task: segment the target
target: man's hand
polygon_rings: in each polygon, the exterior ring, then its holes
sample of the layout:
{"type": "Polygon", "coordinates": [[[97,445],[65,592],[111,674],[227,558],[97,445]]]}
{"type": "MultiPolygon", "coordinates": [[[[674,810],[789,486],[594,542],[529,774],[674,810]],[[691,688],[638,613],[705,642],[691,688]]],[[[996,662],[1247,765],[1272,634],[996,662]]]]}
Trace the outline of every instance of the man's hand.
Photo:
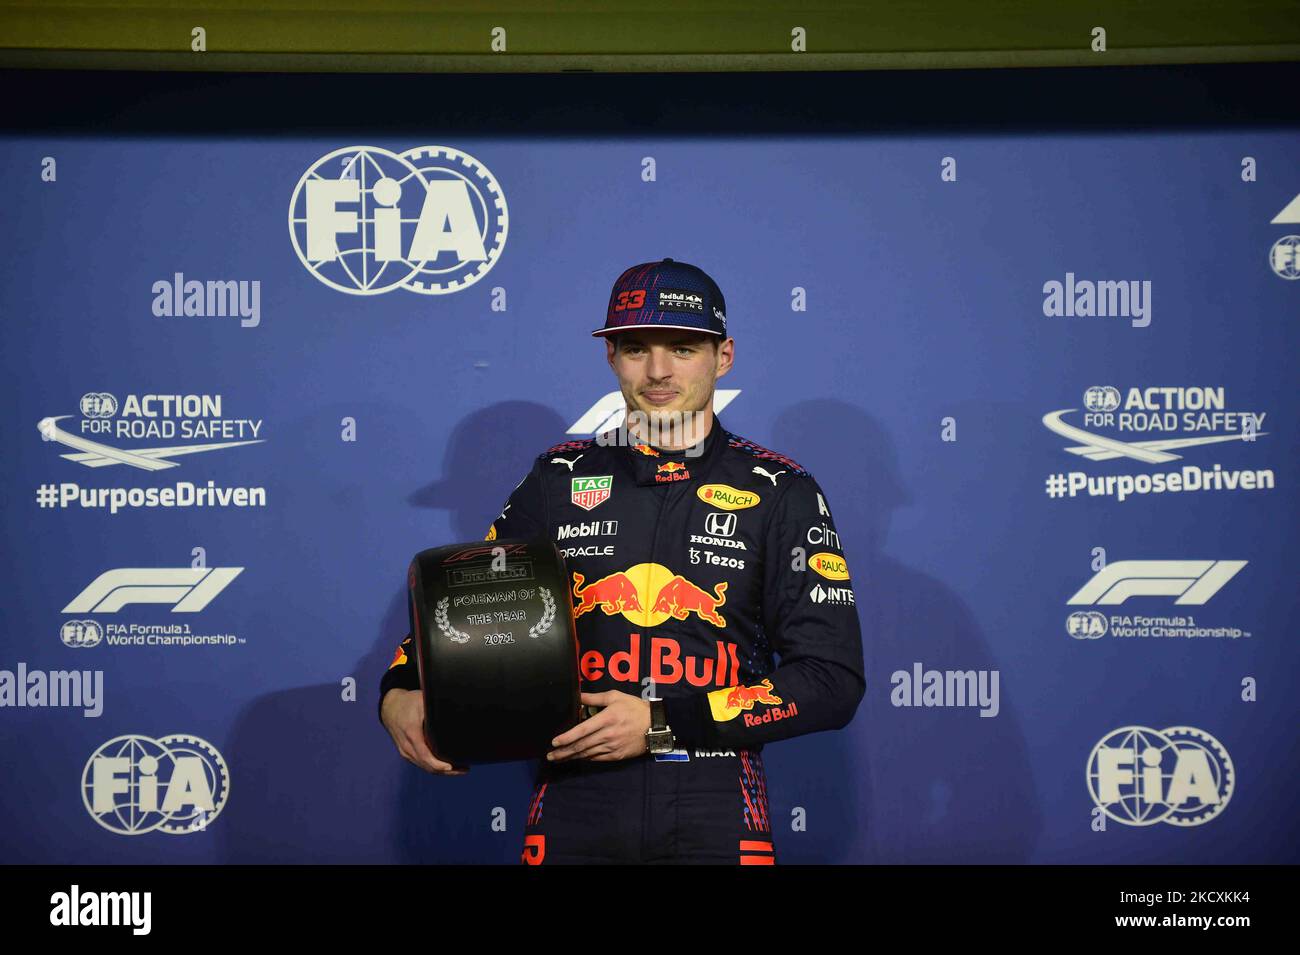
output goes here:
{"type": "Polygon", "coordinates": [[[651,725],[650,707],[648,702],[636,696],[618,691],[609,691],[601,693],[580,693],[580,704],[604,707],[601,711],[552,740],[553,750],[546,756],[549,761],[564,761],[570,759],[590,759],[596,761],[616,761],[640,755],[647,751],[646,733],[651,725]]]}
{"type": "Polygon", "coordinates": [[[428,746],[424,736],[424,705],[422,691],[396,688],[388,690],[382,701],[381,718],[401,755],[410,762],[431,773],[441,775],[459,776],[467,773],[469,769],[458,769],[434,756],[428,746]]]}

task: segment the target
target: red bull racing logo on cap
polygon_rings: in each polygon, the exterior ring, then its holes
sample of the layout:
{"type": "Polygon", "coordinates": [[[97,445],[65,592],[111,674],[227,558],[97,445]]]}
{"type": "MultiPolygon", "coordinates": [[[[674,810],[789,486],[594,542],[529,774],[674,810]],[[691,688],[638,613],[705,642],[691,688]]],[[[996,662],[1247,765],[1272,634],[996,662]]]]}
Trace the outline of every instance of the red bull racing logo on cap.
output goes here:
{"type": "Polygon", "coordinates": [[[612,474],[603,476],[588,476],[571,478],[571,502],[587,511],[592,509],[610,498],[612,491],[612,474]]]}
{"type": "Polygon", "coordinates": [[[606,576],[588,584],[582,574],[573,572],[574,619],[598,608],[608,616],[620,613],[633,624],[643,627],[657,626],[668,619],[685,620],[692,614],[719,627],[726,627],[726,622],[719,610],[726,602],[727,581],[719,582],[710,592],[659,563],[644,563],[606,576]]]}

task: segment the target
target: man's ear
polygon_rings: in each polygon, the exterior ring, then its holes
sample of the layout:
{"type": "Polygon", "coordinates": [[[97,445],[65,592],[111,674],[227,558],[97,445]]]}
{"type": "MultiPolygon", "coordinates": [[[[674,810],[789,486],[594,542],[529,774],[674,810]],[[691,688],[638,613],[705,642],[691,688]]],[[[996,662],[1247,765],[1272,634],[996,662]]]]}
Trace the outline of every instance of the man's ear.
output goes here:
{"type": "Polygon", "coordinates": [[[730,370],[734,363],[734,340],[730,339],[726,339],[717,344],[718,363],[719,369],[715,377],[715,380],[725,375],[730,370]]]}

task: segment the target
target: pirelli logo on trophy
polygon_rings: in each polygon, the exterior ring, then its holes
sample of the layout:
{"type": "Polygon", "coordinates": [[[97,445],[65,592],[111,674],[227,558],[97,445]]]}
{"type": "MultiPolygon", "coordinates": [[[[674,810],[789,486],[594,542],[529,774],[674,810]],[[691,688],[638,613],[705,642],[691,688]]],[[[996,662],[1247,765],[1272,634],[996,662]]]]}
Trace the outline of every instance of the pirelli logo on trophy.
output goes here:
{"type": "Polygon", "coordinates": [[[534,579],[533,563],[525,547],[521,544],[506,545],[499,543],[490,546],[480,545],[463,546],[449,554],[442,561],[446,574],[446,583],[449,588],[509,583],[534,579]]]}
{"type": "Polygon", "coordinates": [[[491,565],[471,567],[454,567],[447,570],[447,583],[450,588],[530,580],[534,578],[532,562],[526,559],[518,559],[498,569],[494,569],[491,565]]]}

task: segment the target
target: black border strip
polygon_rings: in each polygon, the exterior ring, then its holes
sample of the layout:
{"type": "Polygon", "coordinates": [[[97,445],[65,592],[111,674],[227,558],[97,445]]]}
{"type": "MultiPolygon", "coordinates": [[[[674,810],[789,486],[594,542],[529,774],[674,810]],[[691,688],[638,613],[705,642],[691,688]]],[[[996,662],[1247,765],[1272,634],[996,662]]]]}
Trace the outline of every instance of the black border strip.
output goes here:
{"type": "Polygon", "coordinates": [[[0,130],[16,132],[191,136],[253,135],[277,137],[338,136],[377,128],[426,136],[473,135],[533,137],[660,135],[699,137],[747,134],[859,135],[913,131],[980,132],[1188,129],[1233,126],[1300,127],[1300,100],[1286,92],[1300,87],[1300,62],[1135,67],[799,73],[593,74],[431,74],[185,73],[0,70],[6,103],[0,130]]]}

